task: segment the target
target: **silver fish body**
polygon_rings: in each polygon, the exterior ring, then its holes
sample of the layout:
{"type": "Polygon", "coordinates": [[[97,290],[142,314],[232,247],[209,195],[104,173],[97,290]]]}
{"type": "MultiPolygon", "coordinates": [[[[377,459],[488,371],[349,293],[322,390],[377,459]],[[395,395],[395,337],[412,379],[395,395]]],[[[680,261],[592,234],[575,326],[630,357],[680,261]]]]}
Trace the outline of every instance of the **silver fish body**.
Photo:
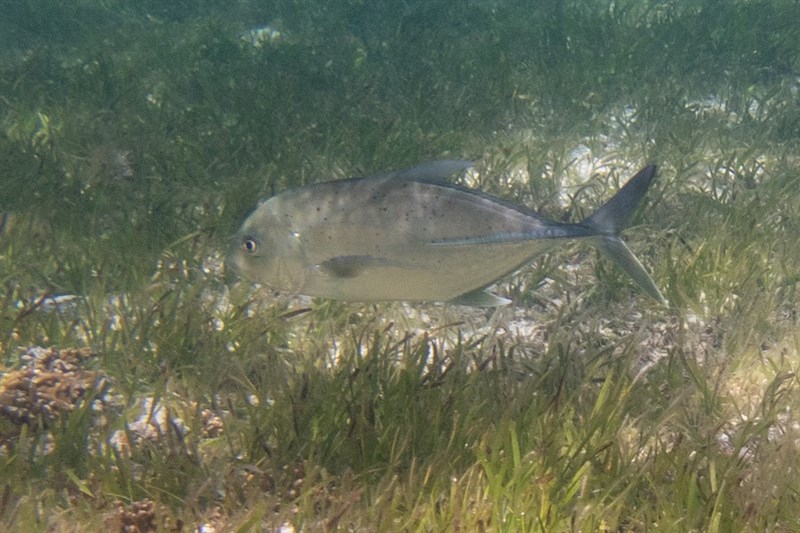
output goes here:
{"type": "Polygon", "coordinates": [[[547,220],[533,212],[482,193],[447,183],[444,178],[471,165],[465,161],[436,161],[406,170],[375,177],[339,180],[288,190],[261,203],[240,228],[228,263],[244,277],[276,289],[341,300],[366,301],[450,301],[469,305],[490,306],[508,302],[483,289],[565,239],[590,238],[620,265],[654,298],[665,302],[653,281],[616,234],[648,188],[655,167],[647,167],[593,216],[578,224],[565,224],[547,220]]]}

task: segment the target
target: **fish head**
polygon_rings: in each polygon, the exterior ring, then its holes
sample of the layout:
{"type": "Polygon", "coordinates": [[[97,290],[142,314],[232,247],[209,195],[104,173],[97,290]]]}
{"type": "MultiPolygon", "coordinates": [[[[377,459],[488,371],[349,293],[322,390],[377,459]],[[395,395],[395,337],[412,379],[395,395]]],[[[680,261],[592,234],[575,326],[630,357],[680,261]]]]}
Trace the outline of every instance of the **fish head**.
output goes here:
{"type": "Polygon", "coordinates": [[[261,204],[255,211],[250,214],[236,234],[227,255],[226,262],[226,276],[234,275],[276,289],[296,291],[302,289],[304,276],[303,254],[297,238],[297,233],[291,230],[284,220],[273,212],[269,201],[261,204]]]}

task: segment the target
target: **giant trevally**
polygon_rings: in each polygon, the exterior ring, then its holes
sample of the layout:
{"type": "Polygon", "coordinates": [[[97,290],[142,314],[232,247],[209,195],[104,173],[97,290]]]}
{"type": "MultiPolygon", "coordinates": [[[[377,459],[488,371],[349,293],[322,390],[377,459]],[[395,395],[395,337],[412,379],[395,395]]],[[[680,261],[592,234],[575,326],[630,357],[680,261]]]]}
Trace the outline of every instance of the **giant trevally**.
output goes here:
{"type": "Polygon", "coordinates": [[[496,306],[509,301],[484,290],[499,279],[511,273],[560,242],[573,239],[587,239],[601,249],[637,283],[643,291],[661,303],[667,303],[650,276],[618,235],[646,192],[657,170],[653,164],[642,169],[596,212],[579,223],[561,223],[549,220],[534,212],[483,193],[450,183],[444,178],[471,167],[470,161],[442,160],[378,176],[331,181],[288,190],[261,202],[240,228],[228,265],[250,280],[275,289],[340,300],[365,301],[443,301],[476,306],[496,306]]]}

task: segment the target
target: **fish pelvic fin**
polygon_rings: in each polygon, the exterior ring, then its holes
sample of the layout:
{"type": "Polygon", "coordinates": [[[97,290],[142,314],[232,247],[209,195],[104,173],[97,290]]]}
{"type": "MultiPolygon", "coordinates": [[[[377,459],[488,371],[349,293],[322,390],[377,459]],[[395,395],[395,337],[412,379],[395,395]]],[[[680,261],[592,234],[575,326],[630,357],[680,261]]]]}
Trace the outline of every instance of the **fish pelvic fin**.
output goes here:
{"type": "Polygon", "coordinates": [[[594,240],[595,245],[616,264],[626,272],[644,292],[663,305],[669,304],[641,263],[631,251],[620,237],[619,233],[625,226],[647,191],[655,175],[656,165],[649,165],[640,171],[632,178],[609,200],[581,224],[597,232],[598,236],[594,240]]]}

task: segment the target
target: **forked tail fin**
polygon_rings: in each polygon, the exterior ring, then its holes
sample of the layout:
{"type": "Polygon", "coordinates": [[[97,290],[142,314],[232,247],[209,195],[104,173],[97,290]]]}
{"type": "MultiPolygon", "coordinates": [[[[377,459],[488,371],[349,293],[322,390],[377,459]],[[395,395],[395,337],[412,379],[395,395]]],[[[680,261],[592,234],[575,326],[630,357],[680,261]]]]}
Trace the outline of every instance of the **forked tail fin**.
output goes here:
{"type": "Polygon", "coordinates": [[[662,304],[667,306],[667,301],[663,296],[648,273],[640,262],[621,239],[619,233],[624,227],[637,206],[647,191],[654,176],[656,169],[655,165],[649,165],[641,170],[622,187],[614,196],[589,217],[580,224],[591,228],[599,234],[595,241],[598,248],[607,255],[633,279],[642,290],[662,304]]]}

